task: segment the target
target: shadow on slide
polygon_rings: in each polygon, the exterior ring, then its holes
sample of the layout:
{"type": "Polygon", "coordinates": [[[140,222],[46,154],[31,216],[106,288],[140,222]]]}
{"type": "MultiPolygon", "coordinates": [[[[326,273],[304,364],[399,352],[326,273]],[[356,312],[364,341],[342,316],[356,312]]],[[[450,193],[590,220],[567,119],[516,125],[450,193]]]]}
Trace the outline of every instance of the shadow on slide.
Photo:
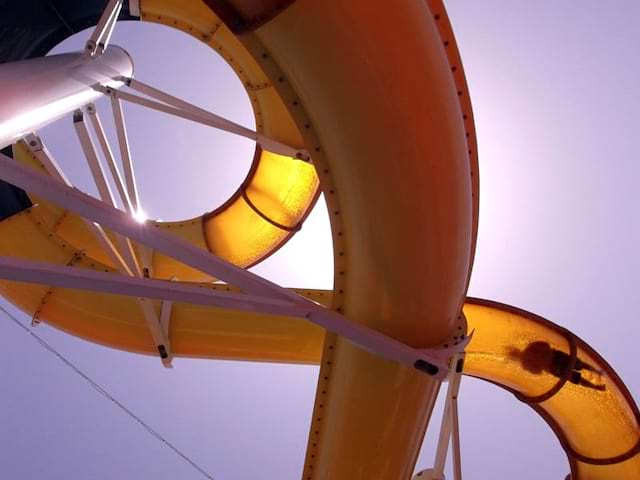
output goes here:
{"type": "Polygon", "coordinates": [[[470,330],[475,329],[474,336],[466,351],[465,374],[491,382],[511,392],[541,415],[554,431],[568,456],[573,478],[590,480],[632,478],[640,478],[640,413],[630,393],[614,370],[588,345],[569,331],[541,317],[517,308],[491,301],[469,298],[464,307],[470,330]]]}

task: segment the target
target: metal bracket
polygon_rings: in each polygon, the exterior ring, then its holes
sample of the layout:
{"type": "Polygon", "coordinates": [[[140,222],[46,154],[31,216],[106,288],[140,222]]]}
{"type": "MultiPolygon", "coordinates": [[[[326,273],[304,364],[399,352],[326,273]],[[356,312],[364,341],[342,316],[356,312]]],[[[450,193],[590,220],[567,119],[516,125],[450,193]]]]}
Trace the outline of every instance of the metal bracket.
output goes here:
{"type": "Polygon", "coordinates": [[[101,55],[107,47],[114,28],[123,5],[123,0],[110,0],[85,46],[85,56],[92,57],[101,55]]]}
{"type": "MultiPolygon", "coordinates": [[[[169,300],[163,300],[161,304],[160,315],[160,326],[161,330],[167,339],[167,341],[170,341],[170,325],[173,303],[173,301],[169,300]]],[[[174,281],[178,280],[175,276],[169,280],[174,281]]]]}

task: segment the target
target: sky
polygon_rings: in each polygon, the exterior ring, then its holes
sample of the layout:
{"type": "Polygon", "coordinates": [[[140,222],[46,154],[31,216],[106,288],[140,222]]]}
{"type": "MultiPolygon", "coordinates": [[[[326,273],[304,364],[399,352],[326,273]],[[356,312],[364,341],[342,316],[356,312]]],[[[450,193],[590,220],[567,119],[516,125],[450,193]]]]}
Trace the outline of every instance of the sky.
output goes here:
{"type": "MultiPolygon", "coordinates": [[[[481,210],[478,248],[469,295],[515,304],[567,327],[595,348],[619,373],[637,400],[640,392],[640,373],[634,353],[640,328],[633,300],[638,285],[640,225],[634,202],[640,170],[635,144],[638,128],[640,61],[635,50],[640,41],[640,3],[630,0],[607,3],[596,1],[450,1],[446,3],[463,59],[473,104],[480,151],[481,210]]],[[[44,325],[36,331],[126,405],[218,479],[295,479],[300,478],[317,376],[317,367],[177,359],[173,370],[164,370],[157,359],[112,350],[75,339],[44,325]]],[[[25,334],[0,317],[0,347],[4,359],[0,374],[0,467],[8,478],[171,478],[198,479],[199,474],[83,382],[25,334]]],[[[150,217],[170,220],[198,215],[217,206],[236,188],[248,170],[253,148],[250,142],[128,105],[124,106],[144,209],[150,217]]],[[[494,386],[465,377],[459,394],[463,469],[468,478],[563,479],[568,472],[566,457],[548,426],[526,406],[494,386]]],[[[181,33],[155,25],[119,23],[112,40],[132,52],[138,78],[250,127],[254,125],[247,96],[229,68],[208,49],[181,33]]],[[[330,232],[325,208],[321,201],[300,233],[286,247],[253,270],[286,286],[332,288],[330,232]]],[[[69,117],[39,132],[75,185],[94,193],[69,117]]],[[[430,467],[439,423],[438,404],[417,467],[430,467]]],[[[83,37],[63,43],[57,51],[82,48],[83,37]]],[[[103,120],[109,125],[109,108],[99,101],[103,120]]],[[[12,309],[26,324],[31,319],[12,309]]]]}

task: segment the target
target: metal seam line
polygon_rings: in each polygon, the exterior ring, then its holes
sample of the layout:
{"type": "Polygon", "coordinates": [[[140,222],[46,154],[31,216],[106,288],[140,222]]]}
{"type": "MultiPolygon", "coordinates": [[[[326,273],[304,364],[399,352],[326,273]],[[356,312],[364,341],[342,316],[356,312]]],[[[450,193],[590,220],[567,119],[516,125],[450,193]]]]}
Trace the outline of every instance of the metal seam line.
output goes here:
{"type": "Polygon", "coordinates": [[[301,221],[292,226],[287,226],[280,223],[272,219],[258,208],[249,197],[245,189],[242,189],[241,195],[244,200],[251,209],[259,216],[270,224],[282,230],[289,232],[297,232],[301,230],[302,226],[301,221]]]}

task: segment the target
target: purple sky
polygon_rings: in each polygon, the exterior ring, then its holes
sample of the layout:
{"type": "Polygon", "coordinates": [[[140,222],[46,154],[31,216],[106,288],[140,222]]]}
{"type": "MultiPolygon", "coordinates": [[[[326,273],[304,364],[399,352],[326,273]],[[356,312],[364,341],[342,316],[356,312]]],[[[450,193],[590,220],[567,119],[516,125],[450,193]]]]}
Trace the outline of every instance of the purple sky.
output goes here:
{"type": "MultiPolygon", "coordinates": [[[[468,76],[478,130],[481,173],[481,221],[478,252],[469,294],[513,304],[537,313],[569,328],[599,351],[620,374],[636,399],[640,390],[640,372],[634,348],[640,329],[632,302],[638,284],[640,228],[634,195],[640,172],[637,150],[640,66],[638,57],[640,4],[631,0],[605,4],[593,0],[580,2],[468,1],[446,1],[468,76]]],[[[158,360],[97,347],[42,326],[37,331],[106,388],[220,480],[256,478],[275,480],[300,478],[318,368],[314,367],[186,360],[177,359],[173,371],[163,370],[158,360]]],[[[8,322],[0,321],[0,345],[5,365],[0,371],[0,468],[7,478],[110,478],[198,479],[198,474],[8,322]]],[[[250,165],[251,143],[129,106],[125,107],[144,207],[152,218],[174,219],[198,214],[217,206],[236,188],[250,165]]],[[[469,478],[563,479],[568,470],[567,461],[550,429],[531,410],[501,390],[476,380],[463,380],[460,407],[464,471],[469,478]]],[[[229,69],[206,48],[178,32],[152,25],[126,24],[117,27],[113,40],[134,54],[137,77],[247,125],[253,124],[247,97],[229,69]]],[[[331,240],[324,206],[320,204],[299,235],[255,271],[288,286],[331,288],[331,240]]],[[[42,136],[74,182],[85,186],[88,174],[69,119],[42,130],[42,136]]],[[[434,438],[439,422],[438,409],[417,466],[424,469],[432,462],[434,438]]],[[[66,42],[64,49],[81,48],[84,37],[66,42]]]]}

